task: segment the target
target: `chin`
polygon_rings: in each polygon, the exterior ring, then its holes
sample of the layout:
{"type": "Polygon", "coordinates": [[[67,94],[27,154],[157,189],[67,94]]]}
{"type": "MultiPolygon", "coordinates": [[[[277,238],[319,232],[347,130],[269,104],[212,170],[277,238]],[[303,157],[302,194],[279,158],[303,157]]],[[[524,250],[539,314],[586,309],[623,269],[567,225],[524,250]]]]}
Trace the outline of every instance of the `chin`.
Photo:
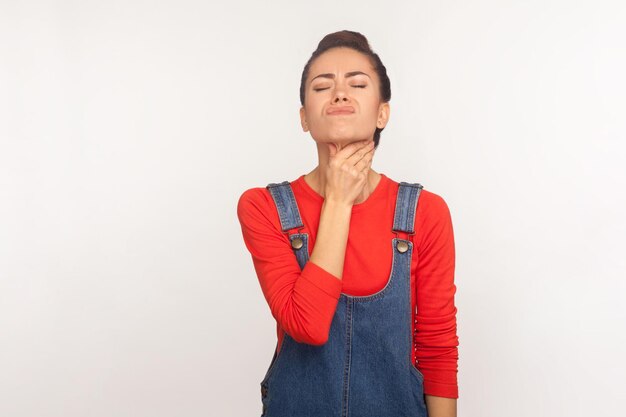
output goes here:
{"type": "Polygon", "coordinates": [[[310,131],[311,135],[316,142],[323,143],[331,143],[346,144],[372,138],[374,132],[356,132],[351,129],[333,129],[322,132],[316,132],[310,131]]]}
{"type": "Polygon", "coordinates": [[[363,139],[361,135],[356,134],[353,132],[330,132],[327,136],[327,141],[331,142],[344,143],[348,143],[358,141],[363,139]]]}

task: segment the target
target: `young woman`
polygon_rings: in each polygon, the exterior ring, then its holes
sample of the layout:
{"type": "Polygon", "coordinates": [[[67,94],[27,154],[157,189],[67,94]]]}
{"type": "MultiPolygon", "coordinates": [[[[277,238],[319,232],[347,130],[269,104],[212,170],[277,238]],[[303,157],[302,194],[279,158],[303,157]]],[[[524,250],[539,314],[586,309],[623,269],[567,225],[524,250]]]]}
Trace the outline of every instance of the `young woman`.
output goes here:
{"type": "Polygon", "coordinates": [[[237,210],[246,247],[250,252],[263,294],[277,323],[277,346],[261,385],[263,417],[341,417],[456,416],[458,344],[454,284],[455,252],[450,212],[444,199],[417,183],[397,182],[371,168],[373,156],[390,115],[390,82],[379,56],[372,51],[366,38],[358,32],[342,31],[324,36],[303,70],[300,89],[302,129],[311,135],[317,146],[319,163],[313,170],[294,179],[245,190],[239,200],[237,210]]]}

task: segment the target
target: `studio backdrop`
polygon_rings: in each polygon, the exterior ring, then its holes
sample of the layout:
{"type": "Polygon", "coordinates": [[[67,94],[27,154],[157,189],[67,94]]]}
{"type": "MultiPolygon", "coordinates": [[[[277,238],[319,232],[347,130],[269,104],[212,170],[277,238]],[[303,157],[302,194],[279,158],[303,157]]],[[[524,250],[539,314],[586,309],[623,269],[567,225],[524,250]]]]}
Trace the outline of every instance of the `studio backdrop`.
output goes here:
{"type": "Polygon", "coordinates": [[[205,1],[2,1],[0,8],[0,415],[10,417],[250,416],[261,415],[260,383],[276,346],[276,328],[241,235],[235,207],[243,190],[295,178],[312,170],[318,162],[314,139],[299,126],[299,82],[304,65],[324,35],[347,28],[365,35],[386,66],[391,82],[390,120],[381,137],[372,168],[398,181],[416,182],[445,199],[450,209],[455,234],[459,353],[459,417],[623,416],[626,270],[625,120],[626,6],[620,1],[324,1],[313,2],[205,1]]]}

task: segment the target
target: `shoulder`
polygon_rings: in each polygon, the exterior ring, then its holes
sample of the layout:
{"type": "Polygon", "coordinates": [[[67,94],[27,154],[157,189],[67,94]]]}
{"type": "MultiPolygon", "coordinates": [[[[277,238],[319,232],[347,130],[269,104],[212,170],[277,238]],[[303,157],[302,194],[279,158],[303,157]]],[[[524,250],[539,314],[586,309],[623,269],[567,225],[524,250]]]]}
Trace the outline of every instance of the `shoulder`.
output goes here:
{"type": "MultiPolygon", "coordinates": [[[[449,215],[449,208],[446,201],[440,194],[436,193],[425,187],[420,183],[422,187],[418,198],[416,212],[416,216],[420,217],[437,217],[449,215]]],[[[394,196],[398,189],[400,183],[386,176],[389,180],[390,183],[394,185],[391,189],[394,196]]],[[[411,184],[416,184],[416,181],[412,181],[411,184]]]]}
{"type": "MultiPolygon", "coordinates": [[[[250,211],[258,211],[277,215],[278,213],[274,200],[268,186],[272,184],[281,184],[287,181],[271,182],[266,186],[261,187],[259,186],[250,188],[243,191],[239,197],[237,204],[237,212],[239,216],[246,215],[250,211]]],[[[290,180],[289,183],[295,194],[295,188],[294,186],[297,182],[297,180],[290,180]]]]}
{"type": "Polygon", "coordinates": [[[450,216],[450,211],[447,202],[441,195],[424,188],[421,189],[417,207],[417,215],[432,217],[450,216]]]}
{"type": "Polygon", "coordinates": [[[271,195],[269,191],[266,187],[255,187],[244,190],[238,198],[237,207],[237,213],[240,219],[256,212],[266,212],[269,207],[273,204],[271,195]]]}
{"type": "Polygon", "coordinates": [[[267,187],[253,187],[243,191],[239,197],[237,204],[237,215],[242,227],[249,229],[253,229],[257,231],[271,229],[273,233],[275,230],[280,231],[282,230],[278,209],[270,191],[267,187]]]}
{"type": "Polygon", "coordinates": [[[419,197],[415,220],[415,228],[419,235],[418,247],[421,253],[425,254],[428,249],[453,244],[453,228],[450,210],[446,201],[440,194],[422,188],[419,197]]]}
{"type": "Polygon", "coordinates": [[[451,233],[452,225],[450,210],[444,197],[440,194],[428,189],[422,185],[418,198],[415,216],[415,230],[418,231],[422,239],[422,244],[427,244],[430,239],[442,233],[451,233]]]}
{"type": "Polygon", "coordinates": [[[257,242],[264,241],[263,245],[268,242],[262,239],[272,238],[285,239],[281,226],[278,210],[269,191],[266,187],[254,187],[243,191],[239,197],[237,204],[237,216],[245,238],[247,242],[257,242]]]}
{"type": "Polygon", "coordinates": [[[255,187],[244,190],[239,197],[237,205],[239,206],[266,202],[269,195],[269,191],[264,187],[255,187]]]}
{"type": "MultiPolygon", "coordinates": [[[[418,184],[422,185],[418,198],[415,217],[415,229],[423,232],[432,231],[436,229],[440,229],[451,228],[451,214],[447,203],[443,196],[427,188],[422,184],[416,181],[404,181],[410,184],[418,184]]],[[[390,189],[389,198],[395,198],[400,182],[393,179],[385,175],[393,186],[390,189]]]]}

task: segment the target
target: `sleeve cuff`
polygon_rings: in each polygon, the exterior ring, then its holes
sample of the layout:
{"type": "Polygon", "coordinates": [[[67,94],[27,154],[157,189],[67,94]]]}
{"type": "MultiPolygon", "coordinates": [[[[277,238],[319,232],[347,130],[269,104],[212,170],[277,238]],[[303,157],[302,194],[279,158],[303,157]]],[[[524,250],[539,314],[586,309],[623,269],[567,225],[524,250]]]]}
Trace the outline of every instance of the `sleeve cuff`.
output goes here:
{"type": "Polygon", "coordinates": [[[424,394],[442,397],[458,399],[458,384],[447,384],[433,381],[429,381],[425,379],[424,382],[424,394]]]}

